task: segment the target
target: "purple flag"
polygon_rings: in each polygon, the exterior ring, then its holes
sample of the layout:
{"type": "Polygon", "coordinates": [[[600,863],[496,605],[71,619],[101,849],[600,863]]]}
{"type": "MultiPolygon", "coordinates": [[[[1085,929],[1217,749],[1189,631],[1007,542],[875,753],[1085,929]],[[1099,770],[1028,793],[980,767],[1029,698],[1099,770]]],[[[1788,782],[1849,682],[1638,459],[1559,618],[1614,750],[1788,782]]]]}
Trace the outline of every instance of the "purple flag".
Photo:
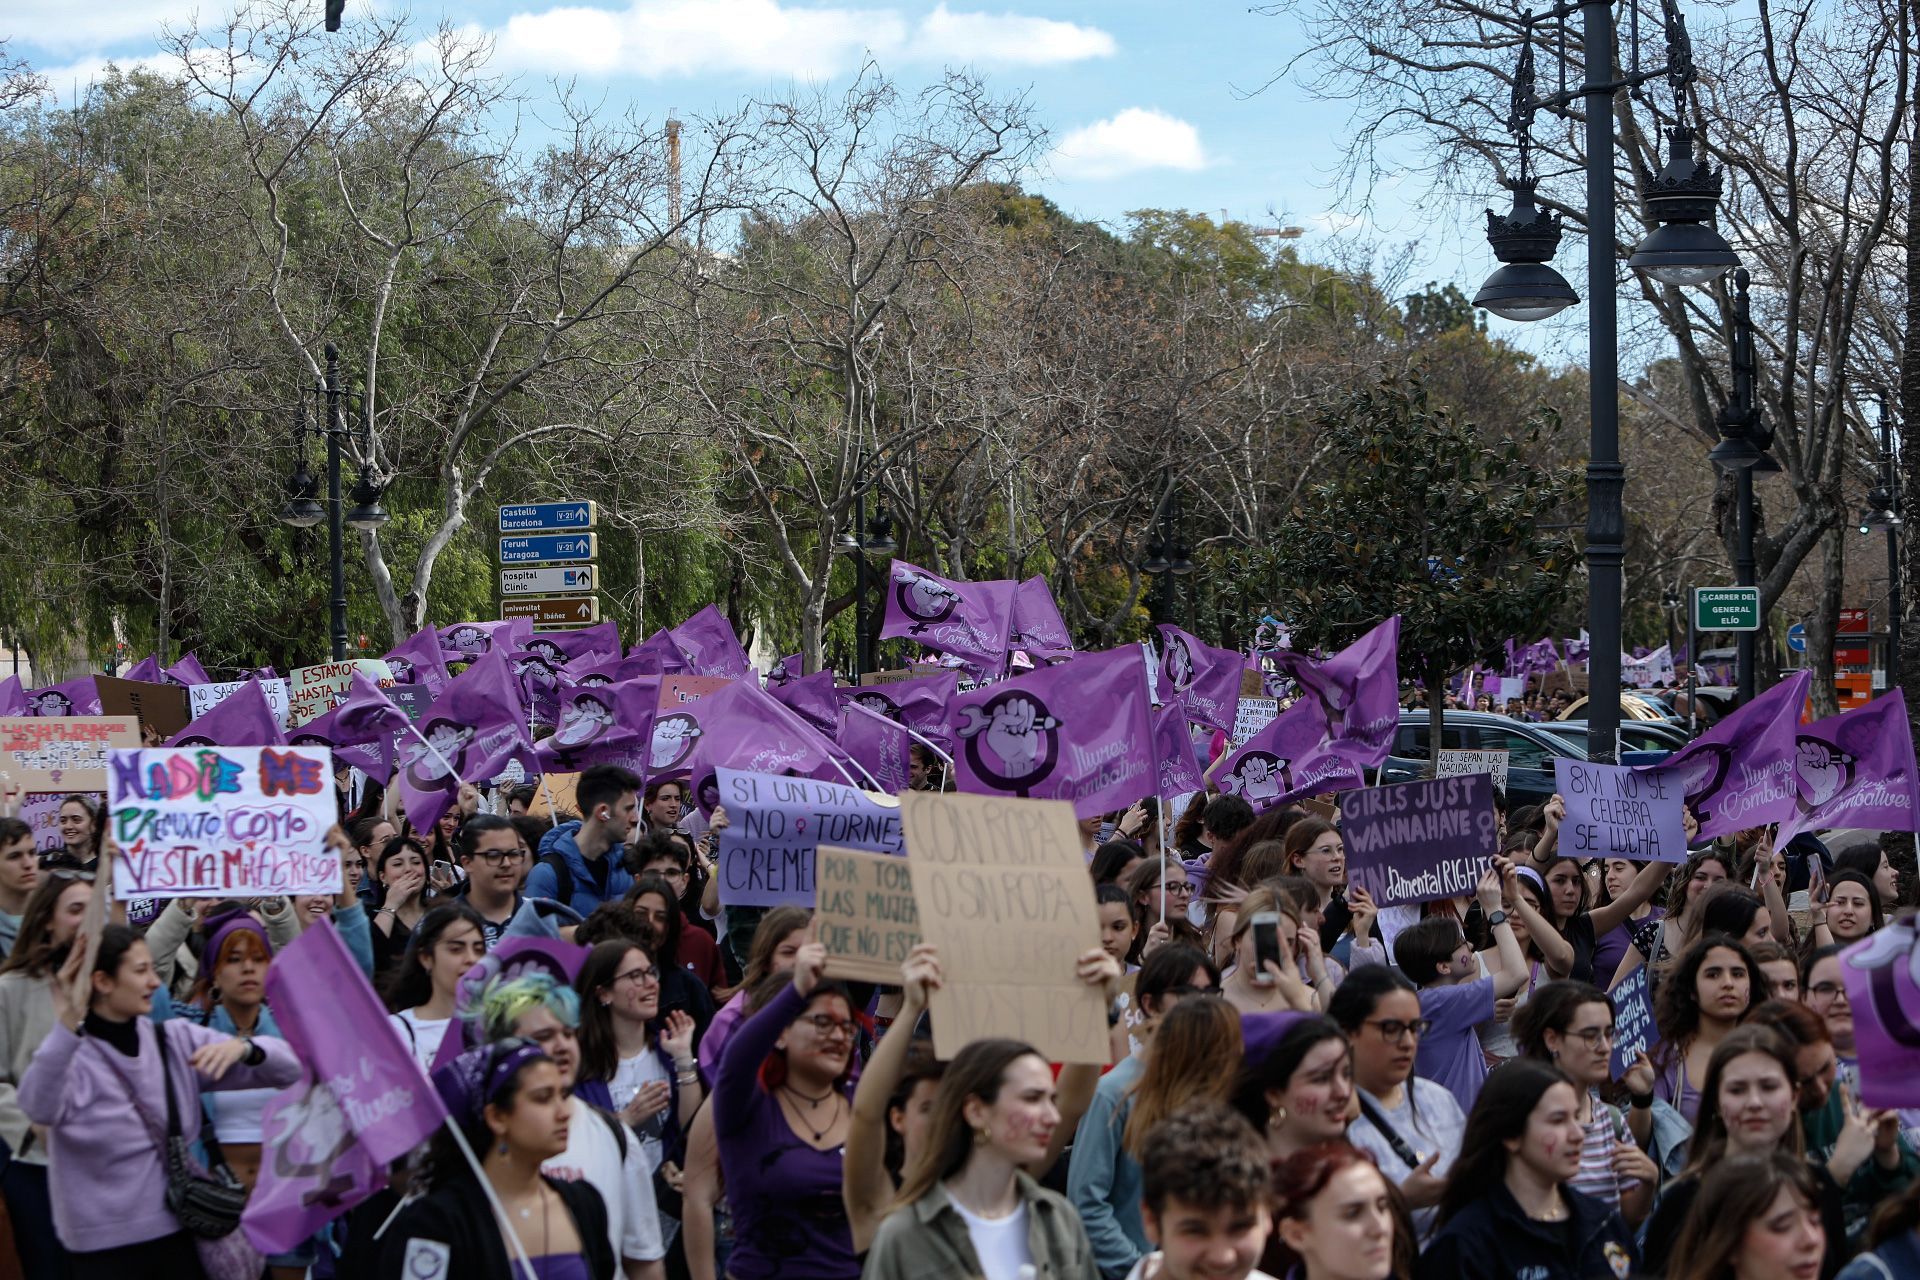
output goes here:
{"type": "Polygon", "coordinates": [[[28,691],[25,696],[29,709],[27,714],[46,717],[96,716],[101,714],[101,705],[92,676],[86,676],[28,691]]]}
{"type": "Polygon", "coordinates": [[[1352,757],[1328,739],[1326,721],[1320,705],[1304,698],[1270,722],[1218,766],[1217,784],[1222,793],[1239,794],[1259,811],[1293,799],[1363,785],[1364,778],[1352,757]]]}
{"type": "Polygon", "coordinates": [[[207,745],[241,747],[283,746],[287,744],[259,678],[250,678],[241,687],[180,730],[166,745],[172,747],[207,745]]]}
{"type": "Polygon", "coordinates": [[[254,1247],[268,1254],[290,1251],[326,1223],[387,1186],[387,1167],[431,1136],[447,1117],[438,1095],[400,1039],[368,982],[327,919],[314,923],[275,957],[265,983],[280,1033],[306,1068],[301,1081],[276,1095],[265,1108],[259,1178],[242,1215],[242,1227],[254,1247]]]}
{"type": "Polygon", "coordinates": [[[596,764],[615,764],[640,774],[646,770],[651,731],[659,697],[660,676],[643,676],[611,684],[580,682],[559,697],[560,710],[555,733],[537,743],[538,768],[541,772],[568,773],[596,764]]]}
{"type": "Polygon", "coordinates": [[[671,640],[685,656],[688,670],[695,674],[725,677],[734,680],[750,680],[754,674],[745,652],[732,625],[717,606],[709,605],[670,631],[671,640]]]}
{"type": "Polygon", "coordinates": [[[156,655],[149,655],[127,669],[121,678],[148,683],[167,683],[161,663],[156,655]]]}
{"type": "Polygon", "coordinates": [[[773,698],[798,714],[813,727],[825,735],[832,736],[838,731],[840,720],[840,702],[835,695],[834,677],[832,671],[822,670],[807,676],[768,686],[767,691],[773,698]]]}
{"type": "Polygon", "coordinates": [[[1791,816],[1795,807],[1794,738],[1812,674],[1800,671],[1758,696],[1659,764],[1639,767],[1674,776],[1700,826],[1701,838],[1728,837],[1743,829],[1780,822],[1791,816]]]}
{"type": "Polygon", "coordinates": [[[10,675],[0,682],[0,715],[11,716],[25,716],[31,713],[20,679],[17,675],[10,675]]]}
{"type": "MultiPolygon", "coordinates": [[[[213,683],[194,652],[189,652],[162,672],[166,682],[188,687],[213,683]]],[[[272,679],[275,673],[270,667],[263,670],[262,679],[272,679]]]]}
{"type": "Polygon", "coordinates": [[[565,689],[571,688],[574,682],[566,670],[564,655],[556,663],[550,649],[516,649],[508,655],[509,666],[516,679],[523,703],[530,709],[531,718],[539,723],[552,725],[558,717],[560,696],[565,689]]]}
{"type": "Polygon", "coordinates": [[[766,687],[772,689],[789,682],[802,678],[804,674],[804,660],[801,654],[795,653],[784,657],[767,673],[766,687]]]}
{"type": "Polygon", "coordinates": [[[291,732],[290,745],[316,744],[329,746],[343,760],[382,780],[393,772],[395,735],[404,732],[409,722],[406,712],[394,703],[379,686],[357,669],[341,702],[322,715],[291,732]]]}
{"type": "Polygon", "coordinates": [[[423,686],[432,698],[440,697],[450,680],[438,631],[430,627],[423,629],[384,656],[396,684],[423,686]]]}
{"type": "Polygon", "coordinates": [[[838,742],[861,767],[879,783],[881,790],[893,794],[908,790],[910,783],[912,737],[904,725],[853,700],[840,704],[838,742]]]}
{"type": "Polygon", "coordinates": [[[1399,722],[1397,649],[1400,621],[1396,614],[1332,657],[1320,661],[1294,650],[1278,650],[1266,656],[1295,680],[1320,708],[1331,745],[1361,765],[1378,766],[1387,758],[1399,722]]]}
{"type": "Polygon", "coordinates": [[[610,620],[594,626],[574,631],[535,635],[527,639],[521,647],[521,651],[539,656],[552,668],[570,670],[577,664],[583,664],[608,656],[618,658],[623,651],[616,624],[610,620]]]}
{"type": "Polygon", "coordinates": [[[991,674],[1000,672],[1005,662],[1016,583],[1010,580],[962,582],[941,578],[900,559],[891,561],[886,607],[880,638],[906,637],[932,649],[965,659],[991,674]]]}
{"type": "Polygon", "coordinates": [[[508,649],[522,648],[532,636],[531,620],[519,618],[512,620],[456,623],[439,630],[439,640],[445,662],[470,662],[491,651],[499,644],[508,649]]]}
{"type": "Polygon", "coordinates": [[[669,675],[689,672],[686,656],[679,648],[670,632],[661,629],[631,650],[627,661],[636,664],[635,674],[669,675]]]}
{"type": "Polygon", "coordinates": [[[1155,756],[1158,768],[1158,796],[1172,796],[1203,789],[1205,784],[1195,758],[1194,745],[1189,732],[1187,713],[1178,700],[1165,704],[1154,713],[1153,735],[1155,756]]]}
{"type": "Polygon", "coordinates": [[[1912,916],[1891,920],[1840,954],[1841,976],[1851,1010],[1862,1103],[1873,1108],[1909,1108],[1920,1106],[1920,963],[1920,943],[1912,916]]]}
{"type": "Polygon", "coordinates": [[[1119,809],[1153,792],[1159,782],[1153,760],[1153,732],[1145,669],[1138,646],[1127,645],[956,696],[950,704],[949,729],[956,736],[955,771],[958,790],[1069,800],[1082,818],[1119,809]]]}
{"type": "Polygon", "coordinates": [[[1037,575],[1018,583],[1013,595],[1008,648],[1055,653],[1073,650],[1072,640],[1049,585],[1043,576],[1037,575]]]}
{"type": "MultiPolygon", "coordinates": [[[[733,681],[695,701],[681,704],[675,712],[657,714],[654,728],[652,761],[658,774],[674,767],[659,764],[663,743],[662,728],[675,719],[692,720],[691,747],[680,755],[702,813],[710,813],[719,798],[715,769],[722,767],[775,775],[786,774],[845,782],[845,777],[834,762],[846,762],[848,753],[751,681],[733,681]]],[[[673,739],[675,752],[687,742],[690,733],[683,724],[673,739]]]]}
{"type": "Polygon", "coordinates": [[[1158,629],[1162,641],[1160,675],[1163,701],[1177,699],[1184,704],[1187,719],[1228,731],[1234,727],[1246,658],[1238,651],[1211,647],[1177,626],[1162,625],[1158,629]]]}
{"type": "Polygon", "coordinates": [[[1858,708],[1799,728],[1794,736],[1796,793],[1793,812],[1781,822],[1776,840],[1782,844],[1801,832],[1843,827],[1880,831],[1916,831],[1916,812],[1920,810],[1920,782],[1917,778],[1913,734],[1902,691],[1897,688],[1858,708]]]}
{"type": "Polygon", "coordinates": [[[410,734],[403,746],[395,778],[407,816],[417,830],[429,830],[456,797],[462,780],[486,781],[501,774],[511,760],[520,759],[530,767],[537,767],[522,704],[504,652],[496,646],[448,684],[445,695],[428,707],[415,737],[410,734]]]}
{"type": "Polygon", "coordinates": [[[958,672],[942,671],[932,675],[873,685],[839,688],[834,691],[841,703],[856,702],[877,713],[901,723],[946,749],[952,744],[947,724],[949,705],[958,692],[958,672]]]}

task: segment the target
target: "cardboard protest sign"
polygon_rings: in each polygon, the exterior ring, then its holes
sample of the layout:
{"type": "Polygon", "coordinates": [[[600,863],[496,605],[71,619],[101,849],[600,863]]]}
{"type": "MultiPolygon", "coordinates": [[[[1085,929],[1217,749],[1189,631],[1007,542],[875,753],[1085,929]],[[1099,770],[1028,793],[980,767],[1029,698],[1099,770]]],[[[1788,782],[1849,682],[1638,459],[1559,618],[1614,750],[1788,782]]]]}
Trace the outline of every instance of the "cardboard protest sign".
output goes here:
{"type": "Polygon", "coordinates": [[[816,849],[816,937],[827,949],[826,976],[843,980],[899,984],[901,965],[921,937],[909,863],[901,857],[822,845],[816,849]]]}
{"type": "Polygon", "coordinates": [[[285,727],[304,725],[331,710],[349,691],[354,673],[359,670],[381,687],[394,685],[393,675],[386,662],[378,659],[354,659],[313,665],[294,669],[287,679],[288,712],[285,727]]]}
{"type": "Polygon", "coordinates": [[[1106,1063],[1110,1057],[1105,998],[1075,975],[1079,955],[1098,944],[1097,909],[1070,803],[956,793],[908,792],[901,796],[901,815],[912,873],[912,889],[924,938],[938,947],[946,984],[931,997],[936,1052],[949,1059],[974,1038],[1009,1037],[1031,1043],[1052,1061],[1106,1063]]]}
{"type": "Polygon", "coordinates": [[[137,748],[141,742],[138,722],[130,716],[93,716],[85,717],[0,717],[0,771],[10,784],[26,792],[104,791],[108,753],[113,748],[137,748]]]}
{"type": "Polygon", "coordinates": [[[196,747],[113,750],[108,757],[108,814],[120,852],[114,863],[114,897],[251,897],[340,893],[343,879],[340,857],[324,840],[337,818],[330,751],[318,747],[261,748],[196,747]]]}
{"type": "Polygon", "coordinates": [[[178,685],[99,676],[94,680],[101,700],[103,714],[111,716],[133,716],[164,740],[180,732],[190,721],[188,690],[178,685]]]}
{"type": "MultiPolygon", "coordinates": [[[[190,720],[198,719],[227,698],[245,687],[247,680],[194,685],[188,688],[190,720]]],[[[288,680],[273,677],[259,682],[279,728],[284,732],[289,726],[290,705],[288,680]]]]}
{"type": "Polygon", "coordinates": [[[1681,862],[1688,856],[1683,820],[1684,794],[1679,779],[1669,772],[1555,758],[1556,787],[1568,810],[1558,834],[1561,853],[1578,859],[1611,858],[1681,862]]]}
{"type": "Polygon", "coordinates": [[[579,773],[541,775],[534,798],[528,809],[529,815],[554,821],[554,813],[578,815],[576,795],[579,773]]]}
{"type": "Polygon", "coordinates": [[[1615,1010],[1615,1037],[1611,1061],[1612,1078],[1620,1079],[1642,1051],[1650,1055],[1659,1043],[1659,1033],[1653,1017],[1652,1002],[1648,985],[1649,969],[1643,965],[1611,991],[1615,1010]]]}
{"type": "Polygon", "coordinates": [[[1440,753],[1436,777],[1450,777],[1484,773],[1491,777],[1495,787],[1504,791],[1507,785],[1509,754],[1506,750],[1443,749],[1440,753]]]}
{"type": "Polygon", "coordinates": [[[1233,730],[1229,740],[1236,746],[1245,744],[1248,740],[1273,721],[1279,715],[1279,705],[1277,699],[1262,696],[1250,697],[1243,696],[1238,700],[1233,730]]]}
{"type": "Polygon", "coordinates": [[[729,825],[719,833],[717,867],[720,901],[727,906],[813,905],[815,898],[815,851],[819,842],[895,855],[902,850],[900,811],[893,801],[849,786],[812,779],[749,772],[721,766],[715,772],[729,825]]]}
{"type": "Polygon", "coordinates": [[[397,685],[386,691],[390,700],[404,711],[412,723],[418,724],[431,705],[433,698],[431,693],[425,686],[409,685],[397,685]]]}
{"type": "Polygon", "coordinates": [[[1366,889],[1379,906],[1393,905],[1471,894],[1498,846],[1498,827],[1493,805],[1491,779],[1484,773],[1346,791],[1340,796],[1341,834],[1345,845],[1350,882],[1366,889]]]}

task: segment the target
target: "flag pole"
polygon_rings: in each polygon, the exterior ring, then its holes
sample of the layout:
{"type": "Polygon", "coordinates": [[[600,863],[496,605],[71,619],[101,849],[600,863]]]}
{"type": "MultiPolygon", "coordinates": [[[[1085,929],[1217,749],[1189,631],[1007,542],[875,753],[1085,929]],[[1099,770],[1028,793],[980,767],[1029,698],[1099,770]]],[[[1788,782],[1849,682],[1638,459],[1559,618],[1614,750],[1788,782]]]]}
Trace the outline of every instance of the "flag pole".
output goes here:
{"type": "Polygon", "coordinates": [[[515,1253],[528,1278],[536,1274],[529,1256],[502,1203],[458,1123],[448,1114],[444,1123],[476,1177],[490,1206],[496,1214],[514,1248],[515,1253]]]}
{"type": "Polygon", "coordinates": [[[1167,846],[1166,799],[1164,795],[1156,795],[1159,835],[1160,869],[1160,922],[1164,927],[1166,920],[1167,861],[1169,854],[1167,846]]]}

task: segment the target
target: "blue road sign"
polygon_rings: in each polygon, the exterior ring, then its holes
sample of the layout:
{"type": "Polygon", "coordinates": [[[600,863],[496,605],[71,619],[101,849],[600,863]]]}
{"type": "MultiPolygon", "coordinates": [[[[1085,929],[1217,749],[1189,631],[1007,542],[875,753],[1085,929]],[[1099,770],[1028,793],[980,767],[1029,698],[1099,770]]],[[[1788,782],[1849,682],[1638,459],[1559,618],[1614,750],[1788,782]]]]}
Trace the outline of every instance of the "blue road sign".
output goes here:
{"type": "Polygon", "coordinates": [[[499,532],[503,534],[554,531],[580,531],[592,529],[597,525],[597,503],[590,501],[501,505],[499,509],[499,532]]]}
{"type": "Polygon", "coordinates": [[[498,545],[498,558],[502,565],[576,562],[595,560],[597,552],[597,536],[592,533],[500,537],[498,545]]]}
{"type": "Polygon", "coordinates": [[[1790,626],[1786,634],[1786,640],[1789,650],[1796,653],[1804,653],[1807,648],[1807,640],[1806,627],[1804,623],[1797,623],[1790,626]]]}

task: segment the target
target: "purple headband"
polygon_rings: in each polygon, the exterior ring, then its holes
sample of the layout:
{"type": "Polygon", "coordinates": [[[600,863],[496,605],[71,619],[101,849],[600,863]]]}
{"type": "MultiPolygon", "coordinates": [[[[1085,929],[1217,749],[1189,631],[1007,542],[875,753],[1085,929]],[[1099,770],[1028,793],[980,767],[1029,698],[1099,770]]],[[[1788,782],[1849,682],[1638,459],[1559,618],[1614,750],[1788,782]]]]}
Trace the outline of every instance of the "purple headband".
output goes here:
{"type": "Polygon", "coordinates": [[[1518,876],[1526,878],[1536,889],[1537,894],[1543,902],[1546,901],[1547,890],[1543,878],[1536,869],[1529,866],[1522,866],[1515,869],[1518,876]]]}
{"type": "Polygon", "coordinates": [[[467,1126],[479,1123],[489,1099],[502,1081],[510,1078],[531,1060],[547,1060],[548,1056],[539,1044],[528,1040],[486,1045],[464,1052],[432,1075],[432,1083],[448,1111],[467,1126]]]}
{"type": "Polygon", "coordinates": [[[248,932],[256,937],[268,957],[272,957],[273,949],[265,929],[256,919],[246,912],[240,911],[228,915],[217,923],[209,936],[203,955],[208,965],[215,968],[219,965],[222,947],[237,933],[248,932]]]}

